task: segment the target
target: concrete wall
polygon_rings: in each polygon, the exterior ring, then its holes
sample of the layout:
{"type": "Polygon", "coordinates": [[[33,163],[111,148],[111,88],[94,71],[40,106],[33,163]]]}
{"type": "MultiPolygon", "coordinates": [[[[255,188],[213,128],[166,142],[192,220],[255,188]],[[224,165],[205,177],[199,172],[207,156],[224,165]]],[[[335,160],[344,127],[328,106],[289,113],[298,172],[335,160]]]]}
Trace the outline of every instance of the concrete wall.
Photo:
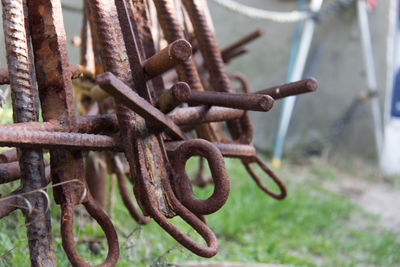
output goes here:
{"type": "MultiPolygon", "coordinates": [[[[341,115],[354,99],[360,90],[365,89],[366,84],[364,67],[355,4],[345,11],[328,17],[317,25],[311,55],[316,53],[316,46],[320,46],[320,52],[314,63],[314,71],[310,74],[319,81],[319,88],[317,93],[302,96],[298,98],[289,132],[285,152],[295,147],[314,145],[325,141],[332,125],[341,115]]],[[[208,1],[215,25],[219,45],[223,47],[250,31],[259,27],[264,29],[265,33],[264,37],[251,45],[251,53],[240,58],[228,66],[230,72],[240,71],[248,77],[253,90],[259,90],[285,81],[294,24],[279,24],[267,21],[251,19],[227,10],[217,5],[212,1],[208,1]]],[[[341,135],[338,141],[340,145],[335,148],[371,158],[375,158],[375,148],[370,107],[367,103],[361,107],[354,118],[353,122],[341,135]]],[[[382,103],[384,91],[386,72],[386,45],[388,1],[378,1],[378,7],[370,13],[370,21],[377,75],[382,103]]],[[[261,148],[272,149],[276,134],[280,112],[281,104],[277,103],[272,111],[267,114],[253,113],[256,127],[255,143],[261,148]]],[[[297,1],[268,0],[251,0],[241,2],[251,6],[271,10],[289,11],[297,8],[297,1]]]]}

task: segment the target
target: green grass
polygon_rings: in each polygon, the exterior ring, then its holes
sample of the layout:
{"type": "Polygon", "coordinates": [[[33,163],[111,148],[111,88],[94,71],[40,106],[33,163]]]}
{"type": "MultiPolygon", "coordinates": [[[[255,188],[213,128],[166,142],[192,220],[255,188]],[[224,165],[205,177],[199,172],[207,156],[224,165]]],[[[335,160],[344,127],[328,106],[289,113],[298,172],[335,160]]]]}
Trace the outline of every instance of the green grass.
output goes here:
{"type": "MultiPolygon", "coordinates": [[[[247,262],[277,263],[294,266],[400,266],[400,251],[399,234],[384,229],[377,224],[377,217],[366,213],[359,207],[353,204],[345,197],[323,189],[320,183],[320,178],[335,179],[336,174],[334,168],[324,165],[321,170],[315,163],[310,166],[292,166],[281,172],[288,184],[289,194],[288,199],[281,201],[273,200],[258,189],[237,160],[226,160],[231,180],[231,192],[228,202],[220,211],[207,217],[207,221],[218,237],[220,251],[212,260],[247,262]]],[[[153,221],[148,226],[140,227],[130,218],[118,196],[114,210],[113,220],[119,234],[121,254],[118,266],[166,266],[167,262],[202,261],[208,260],[195,256],[180,246],[153,221]]],[[[0,265],[9,266],[29,266],[28,254],[23,217],[18,211],[0,222],[0,265]]],[[[83,243],[78,245],[78,249],[83,257],[93,263],[100,263],[106,254],[106,247],[104,243],[90,245],[83,243]]],[[[57,206],[52,206],[54,244],[58,266],[66,266],[68,262],[61,246],[58,221],[59,213],[57,206]]],[[[102,233],[95,224],[86,220],[84,216],[77,216],[75,233],[76,237],[100,237],[102,233]]],[[[172,219],[174,223],[196,240],[202,240],[181,219],[172,219]]],[[[209,195],[212,190],[212,185],[205,189],[195,189],[196,194],[203,198],[209,195]]],[[[193,165],[193,161],[188,164],[189,173],[193,165]]]]}

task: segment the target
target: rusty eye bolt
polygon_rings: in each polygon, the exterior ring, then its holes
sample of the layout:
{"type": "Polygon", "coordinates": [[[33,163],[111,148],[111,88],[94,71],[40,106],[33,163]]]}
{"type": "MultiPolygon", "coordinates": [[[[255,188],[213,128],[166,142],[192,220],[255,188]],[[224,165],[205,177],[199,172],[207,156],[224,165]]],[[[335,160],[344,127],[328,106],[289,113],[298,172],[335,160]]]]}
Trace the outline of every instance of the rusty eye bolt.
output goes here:
{"type": "Polygon", "coordinates": [[[10,84],[14,124],[0,125],[0,146],[13,148],[0,154],[0,185],[19,180],[21,184],[20,188],[0,199],[0,219],[21,208],[26,220],[31,266],[56,266],[52,242],[49,197],[44,189],[53,185],[54,199],[61,209],[60,227],[63,247],[72,266],[91,266],[76,252],[73,228],[75,206],[82,204],[103,229],[108,243],[108,255],[101,266],[115,266],[119,257],[118,236],[111,221],[103,210],[105,172],[116,174],[118,184],[123,202],[133,219],[140,224],[147,224],[152,218],[169,234],[187,249],[202,257],[213,257],[218,251],[218,240],[203,217],[221,209],[227,201],[230,191],[230,182],[223,157],[239,158],[253,180],[265,193],[276,199],[284,199],[287,194],[284,183],[260,158],[252,144],[253,126],[248,112],[267,112],[273,108],[274,101],[285,97],[316,91],[318,82],[311,78],[252,92],[245,77],[239,73],[228,75],[225,65],[248,50],[245,45],[262,35],[262,31],[256,30],[220,51],[213,32],[198,1],[180,0],[190,19],[184,26],[180,24],[173,0],[154,0],[158,20],[151,20],[146,2],[129,0],[85,0],[82,26],[81,65],[69,65],[62,14],[61,0],[45,1],[2,0],[3,22],[8,68],[0,69],[0,84],[10,84]],[[191,180],[185,170],[186,161],[195,155],[208,161],[212,178],[206,181],[202,173],[204,160],[200,161],[200,171],[195,181],[191,180]],[[205,241],[205,245],[196,242],[167,220],[178,215],[193,228],[205,241]],[[214,183],[214,191],[208,199],[197,199],[193,192],[193,182],[200,184],[214,183]],[[279,186],[278,194],[268,188],[254,170],[252,164],[256,164],[279,186]],[[161,49],[150,32],[159,24],[167,45],[161,49]],[[100,171],[96,170],[94,157],[100,152],[103,163],[100,171]],[[50,162],[43,160],[43,149],[50,152],[50,162]],[[240,92],[236,92],[232,85],[235,80],[241,85],[240,92]],[[39,102],[44,122],[38,122],[39,102]],[[126,179],[133,183],[133,192],[129,192],[126,179]],[[227,125],[230,136],[225,136],[222,123],[227,125]],[[84,161],[83,151],[100,151],[88,153],[84,161]],[[190,36],[193,46],[184,36],[190,36]],[[97,176],[100,185],[92,181],[97,176]],[[197,52],[199,61],[192,57],[197,52]]]}

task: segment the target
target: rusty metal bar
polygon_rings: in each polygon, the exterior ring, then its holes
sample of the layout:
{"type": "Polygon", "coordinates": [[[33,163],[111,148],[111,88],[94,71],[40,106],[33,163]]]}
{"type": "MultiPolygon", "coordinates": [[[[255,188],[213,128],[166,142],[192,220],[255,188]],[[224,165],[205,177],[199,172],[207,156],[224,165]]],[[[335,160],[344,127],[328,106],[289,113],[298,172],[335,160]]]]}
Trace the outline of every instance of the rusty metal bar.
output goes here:
{"type": "Polygon", "coordinates": [[[238,40],[221,50],[221,54],[224,61],[227,59],[231,59],[238,51],[242,51],[243,46],[249,43],[262,36],[264,33],[262,29],[258,29],[244,36],[238,40]]]}
{"type": "Polygon", "coordinates": [[[265,95],[247,94],[242,93],[240,94],[235,93],[219,92],[211,91],[201,92],[197,92],[195,91],[191,93],[190,98],[187,102],[191,105],[212,105],[232,108],[244,110],[262,111],[264,112],[268,111],[273,107],[274,99],[269,96],[265,95]]]}
{"type": "Polygon", "coordinates": [[[169,118],[179,125],[194,125],[203,123],[216,122],[237,119],[242,117],[245,111],[239,109],[235,109],[220,107],[214,107],[201,106],[197,107],[193,107],[181,108],[176,109],[167,115],[169,118]]]}
{"type": "MultiPolygon", "coordinates": [[[[66,36],[63,21],[61,4],[59,0],[40,0],[36,1],[28,1],[29,15],[32,31],[32,40],[35,58],[35,66],[43,117],[44,121],[59,120],[66,131],[73,131],[75,127],[75,112],[73,104],[73,88],[69,68],[69,64],[66,49],[66,36]]],[[[77,266],[89,266],[81,257],[76,250],[73,234],[73,207],[82,202],[88,212],[99,224],[105,233],[109,248],[107,257],[102,266],[114,266],[119,256],[118,238],[110,220],[92,198],[86,187],[84,175],[83,158],[81,151],[50,150],[50,160],[53,183],[68,182],[54,189],[54,196],[56,203],[60,204],[62,213],[61,232],[63,247],[72,265],[77,266]],[[67,183],[72,180],[77,180],[81,183],[67,183]]],[[[47,141],[59,143],[57,139],[63,137],[64,133],[53,133],[56,137],[47,141]]],[[[39,139],[44,138],[47,134],[35,133],[39,139]]]]}
{"type": "Polygon", "coordinates": [[[184,102],[186,102],[190,99],[191,90],[188,84],[183,82],[179,82],[175,84],[170,88],[170,89],[163,92],[157,100],[157,105],[162,112],[166,113],[171,111],[178,106],[184,102]]]}
{"type": "Polygon", "coordinates": [[[147,79],[151,79],[158,76],[171,69],[184,62],[190,58],[192,54],[192,48],[189,42],[183,39],[175,41],[159,52],[151,57],[145,60],[143,64],[144,71],[147,79]]]}
{"type": "MultiPolygon", "coordinates": [[[[22,122],[37,121],[39,112],[36,85],[33,80],[34,74],[34,70],[31,63],[32,59],[32,55],[30,39],[31,36],[26,1],[20,0],[2,0],[3,10],[3,25],[7,57],[9,81],[11,89],[11,93],[13,112],[13,119],[15,123],[22,122]]],[[[55,259],[52,241],[50,219],[50,215],[46,198],[41,194],[34,193],[25,196],[26,201],[33,208],[28,211],[25,209],[21,209],[25,217],[31,266],[55,266],[55,259]]],[[[18,158],[21,169],[20,173],[21,181],[21,192],[25,193],[41,188],[47,185],[44,168],[42,150],[20,149],[18,152],[18,158]]]]}
{"type": "MultiPolygon", "coordinates": [[[[0,164],[0,184],[3,184],[11,182],[17,180],[21,178],[21,172],[20,165],[18,161],[13,162],[9,163],[4,163],[0,164]]],[[[50,168],[49,167],[47,162],[45,160],[45,168],[46,166],[45,172],[46,176],[46,180],[49,180],[49,176],[48,176],[50,168]]]]}
{"type": "MultiPolygon", "coordinates": [[[[0,85],[10,84],[10,77],[8,68],[0,68],[0,85]]],[[[72,79],[76,79],[82,76],[82,71],[79,65],[72,65],[70,66],[69,67],[69,71],[72,79]]]]}
{"type": "MultiPolygon", "coordinates": [[[[10,149],[12,150],[8,150],[0,154],[0,163],[8,163],[13,162],[18,160],[17,150],[15,149],[10,149]]],[[[1,124],[0,128],[2,126],[1,124]]]]}
{"type": "MultiPolygon", "coordinates": [[[[252,158],[256,156],[257,154],[256,150],[255,150],[254,146],[250,145],[233,144],[217,143],[211,143],[215,146],[216,146],[221,153],[224,157],[237,158],[252,158]]],[[[167,151],[167,152],[171,152],[176,151],[178,147],[184,143],[184,141],[169,141],[165,143],[167,151]]]]}
{"type": "Polygon", "coordinates": [[[86,134],[75,133],[57,132],[50,132],[20,129],[5,129],[1,129],[0,142],[0,146],[7,147],[32,148],[33,149],[47,149],[90,150],[96,150],[103,151],[101,150],[114,151],[121,151],[121,149],[118,141],[111,137],[102,135],[86,134]]]}
{"type": "Polygon", "coordinates": [[[99,85],[106,91],[112,95],[122,103],[133,111],[142,116],[145,120],[149,122],[154,126],[159,126],[165,129],[166,133],[167,133],[172,137],[176,139],[181,140],[185,139],[185,135],[177,125],[170,119],[159,110],[151,105],[150,103],[133,91],[130,87],[125,84],[112,74],[113,73],[108,72],[97,76],[96,80],[99,85]]]}
{"type": "Polygon", "coordinates": [[[255,94],[269,95],[270,96],[275,99],[280,99],[285,97],[297,95],[316,91],[318,87],[318,82],[313,78],[309,78],[305,79],[290,83],[280,85],[271,87],[260,91],[255,92],[255,94]]]}

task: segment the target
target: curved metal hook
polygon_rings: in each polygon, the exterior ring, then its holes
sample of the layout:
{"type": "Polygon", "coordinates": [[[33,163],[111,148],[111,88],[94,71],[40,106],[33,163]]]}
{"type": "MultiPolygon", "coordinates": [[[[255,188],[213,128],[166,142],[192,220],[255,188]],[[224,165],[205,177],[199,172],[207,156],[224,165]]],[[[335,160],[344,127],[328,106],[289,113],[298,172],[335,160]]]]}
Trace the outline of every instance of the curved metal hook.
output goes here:
{"type": "Polygon", "coordinates": [[[135,193],[140,192],[139,194],[141,197],[140,201],[146,212],[151,217],[167,232],[182,245],[197,255],[203,257],[210,258],[217,254],[218,250],[218,242],[215,235],[207,225],[202,217],[194,214],[185,207],[175,196],[169,183],[164,183],[163,186],[174,212],[190,225],[206,242],[207,246],[204,246],[196,242],[181,231],[174,225],[168,221],[166,217],[152,204],[154,202],[154,198],[151,194],[149,181],[141,178],[136,186],[142,187],[138,190],[135,190],[135,193]]]}
{"type": "Polygon", "coordinates": [[[225,203],[229,195],[230,182],[225,167],[223,156],[217,147],[208,141],[201,139],[192,139],[181,143],[173,152],[168,153],[171,160],[170,161],[175,172],[173,177],[172,177],[174,190],[178,198],[186,208],[197,215],[205,215],[213,213],[220,209],[225,203]],[[204,157],[208,160],[214,184],[214,191],[208,199],[203,200],[196,197],[193,192],[191,182],[185,170],[185,166],[188,159],[195,155],[204,157]]]}
{"type": "Polygon", "coordinates": [[[242,162],[248,172],[259,187],[267,194],[276,199],[280,200],[284,199],[287,195],[287,191],[285,185],[275,172],[274,172],[264,163],[260,157],[256,156],[253,157],[249,159],[241,159],[242,162]],[[261,180],[255,172],[253,168],[251,167],[251,163],[256,163],[275,183],[279,188],[279,193],[276,193],[270,190],[261,180]]]}
{"type": "MultiPolygon", "coordinates": [[[[117,234],[111,221],[108,217],[91,196],[87,190],[86,195],[83,205],[92,218],[94,218],[103,230],[106,236],[109,250],[106,258],[104,262],[97,266],[102,267],[112,267],[116,265],[119,257],[119,247],[117,234]]],[[[75,247],[75,243],[73,235],[74,211],[74,204],[70,201],[66,201],[61,204],[61,230],[62,244],[70,262],[74,266],[85,267],[89,267],[93,266],[83,260],[78,253],[75,247]]]]}

